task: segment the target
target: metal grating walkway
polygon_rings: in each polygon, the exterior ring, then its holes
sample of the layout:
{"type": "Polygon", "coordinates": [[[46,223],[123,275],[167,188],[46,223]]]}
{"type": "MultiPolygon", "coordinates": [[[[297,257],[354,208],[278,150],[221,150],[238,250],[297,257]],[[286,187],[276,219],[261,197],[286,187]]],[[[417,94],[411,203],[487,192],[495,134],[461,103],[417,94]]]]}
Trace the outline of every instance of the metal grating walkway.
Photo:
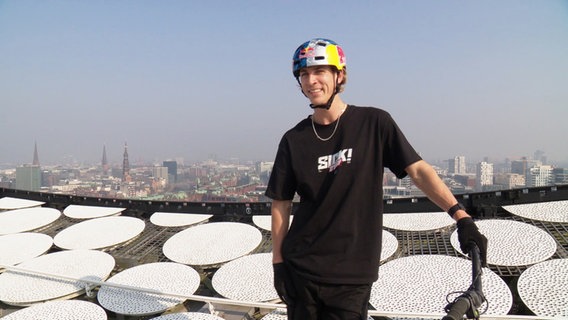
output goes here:
{"type": "MultiPolygon", "coordinates": [[[[169,261],[162,252],[163,245],[169,238],[188,227],[162,227],[154,225],[146,220],[146,226],[143,232],[137,237],[127,242],[102,250],[112,255],[117,260],[117,271],[136,265],[144,263],[169,261]]],[[[452,226],[433,231],[402,231],[385,228],[397,238],[399,245],[397,252],[385,262],[396,258],[414,255],[437,255],[462,256],[453,247],[450,241],[450,237],[456,226],[452,226]]],[[[552,258],[568,258],[568,224],[546,222],[533,220],[511,215],[498,217],[501,219],[509,219],[533,225],[549,233],[557,241],[557,250],[552,258]]],[[[48,226],[35,231],[44,233],[53,237],[62,230],[78,221],[62,215],[60,219],[48,226]]],[[[528,266],[514,267],[490,265],[491,270],[503,277],[515,277],[520,275],[528,266]]],[[[270,231],[261,230],[263,237],[262,242],[253,253],[271,252],[271,246],[270,231]]],[[[241,220],[240,222],[253,223],[245,220],[228,218],[223,220],[241,220]]],[[[220,266],[206,266],[207,269],[214,269],[220,266]]],[[[53,251],[59,250],[54,247],[53,251]]]]}

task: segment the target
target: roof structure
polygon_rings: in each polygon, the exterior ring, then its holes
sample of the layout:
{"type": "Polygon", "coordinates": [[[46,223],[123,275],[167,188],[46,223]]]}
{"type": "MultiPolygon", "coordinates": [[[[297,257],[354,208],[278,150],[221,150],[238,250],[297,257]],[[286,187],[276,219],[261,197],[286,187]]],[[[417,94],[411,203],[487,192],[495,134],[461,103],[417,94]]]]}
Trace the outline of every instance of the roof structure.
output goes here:
{"type": "MultiPolygon", "coordinates": [[[[271,247],[269,206],[265,203],[186,203],[90,198],[0,189],[0,203],[10,203],[9,208],[0,209],[0,219],[19,212],[24,216],[31,201],[42,206],[31,209],[49,212],[50,220],[20,229],[15,221],[25,221],[18,214],[8,219],[11,231],[0,238],[0,257],[13,256],[15,260],[0,260],[0,292],[20,292],[15,288],[2,286],[13,285],[28,289],[13,296],[0,295],[0,317],[9,315],[20,320],[16,315],[34,311],[40,300],[46,308],[58,300],[86,302],[85,309],[102,308],[110,319],[246,319],[285,319],[278,300],[273,293],[270,263],[271,247]],[[182,273],[151,269],[155,265],[174,265],[193,270],[199,275],[197,282],[191,285],[196,290],[180,291],[167,285],[182,278],[182,273]],[[117,301],[127,301],[129,297],[139,297],[140,308],[123,309],[117,301]],[[87,207],[95,214],[82,216],[61,214],[87,207]],[[96,243],[119,236],[120,240],[84,247],[73,247],[86,242],[96,243]],[[144,309],[160,299],[172,302],[162,308],[144,309]],[[99,263],[107,264],[102,271],[88,271],[99,263]],[[30,244],[14,251],[15,242],[30,244]],[[68,265],[66,254],[80,270],[68,265]],[[131,231],[127,225],[136,225],[136,231],[131,231]],[[27,256],[18,259],[16,252],[27,256]],[[88,257],[71,257],[78,253],[88,257]],[[54,238],[53,245],[44,241],[54,238]],[[12,204],[20,202],[22,209],[12,204]],[[85,270],[94,277],[85,276],[85,270]]],[[[568,186],[501,191],[481,194],[460,195],[460,200],[476,218],[476,222],[494,245],[488,254],[489,265],[485,273],[492,316],[499,319],[537,316],[541,319],[568,316],[568,309],[556,302],[565,301],[568,284],[563,272],[568,254],[568,223],[557,221],[568,208],[568,186]],[[550,305],[540,303],[545,290],[549,296],[550,305]],[[498,247],[499,242],[510,250],[509,254],[502,253],[498,247]],[[510,238],[512,243],[498,237],[498,233],[510,238]],[[522,212],[532,211],[532,217],[522,212]]],[[[411,281],[413,285],[443,272],[447,265],[464,269],[464,274],[468,274],[468,261],[455,242],[455,224],[423,199],[386,200],[383,252],[380,273],[432,264],[427,270],[437,270],[434,275],[417,277],[378,277],[392,282],[379,284],[389,289],[390,298],[381,297],[381,291],[375,291],[370,315],[394,318],[413,318],[408,314],[420,314],[422,318],[437,318],[446,301],[425,310],[391,303],[393,310],[378,303],[403,298],[395,296],[401,281],[411,281]]],[[[431,298],[441,294],[426,286],[414,289],[415,293],[431,298]]],[[[452,287],[452,280],[461,281],[452,274],[437,282],[452,287]]],[[[75,311],[83,310],[83,306],[76,306],[75,311]]]]}

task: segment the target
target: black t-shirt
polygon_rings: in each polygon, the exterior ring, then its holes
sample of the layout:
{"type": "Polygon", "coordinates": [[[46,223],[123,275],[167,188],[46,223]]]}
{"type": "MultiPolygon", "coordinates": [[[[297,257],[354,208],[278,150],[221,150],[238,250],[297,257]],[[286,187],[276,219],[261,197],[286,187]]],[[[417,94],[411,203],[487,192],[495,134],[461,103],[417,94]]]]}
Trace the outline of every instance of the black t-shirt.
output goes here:
{"type": "MultiPolygon", "coordinates": [[[[289,231],[283,243],[282,252],[285,261],[306,278],[326,283],[345,284],[361,284],[376,281],[380,259],[383,209],[382,191],[383,171],[386,166],[399,178],[406,176],[405,167],[421,159],[388,113],[378,108],[349,106],[340,118],[335,134],[327,141],[320,141],[313,132],[311,117],[306,118],[284,134],[280,143],[266,193],[268,197],[277,200],[292,200],[296,192],[300,197],[300,203],[294,214],[294,218],[289,231]]],[[[333,134],[336,122],[328,125],[315,125],[318,135],[325,139],[333,134]]]]}

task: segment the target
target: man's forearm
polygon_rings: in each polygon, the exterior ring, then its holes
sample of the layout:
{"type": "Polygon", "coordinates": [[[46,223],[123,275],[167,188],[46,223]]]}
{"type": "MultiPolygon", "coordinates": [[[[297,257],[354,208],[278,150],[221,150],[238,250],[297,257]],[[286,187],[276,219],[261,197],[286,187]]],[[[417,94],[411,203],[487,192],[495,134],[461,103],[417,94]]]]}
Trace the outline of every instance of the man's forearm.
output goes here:
{"type": "MultiPolygon", "coordinates": [[[[457,203],[457,200],[450,190],[440,178],[433,168],[429,164],[422,160],[411,165],[406,170],[416,186],[434,203],[443,210],[447,212],[449,208],[457,203]]],[[[460,210],[455,213],[453,217],[456,221],[464,217],[470,217],[464,210],[460,210]]]]}
{"type": "Polygon", "coordinates": [[[271,213],[272,218],[271,227],[272,244],[273,254],[273,263],[279,263],[283,261],[281,250],[283,240],[288,232],[290,217],[292,201],[283,201],[275,200],[272,202],[271,213]]]}

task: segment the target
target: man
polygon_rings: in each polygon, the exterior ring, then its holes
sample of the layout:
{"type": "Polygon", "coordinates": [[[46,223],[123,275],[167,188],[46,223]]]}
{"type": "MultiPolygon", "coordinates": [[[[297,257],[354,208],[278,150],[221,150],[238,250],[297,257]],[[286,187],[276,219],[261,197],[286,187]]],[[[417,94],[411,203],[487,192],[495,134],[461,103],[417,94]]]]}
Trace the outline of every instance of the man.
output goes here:
{"type": "Polygon", "coordinates": [[[483,260],[486,254],[487,239],[481,235],[473,221],[435,172],[414,150],[389,114],[381,109],[348,105],[340,97],[347,80],[345,56],[341,47],[331,40],[318,38],[305,42],[295,52],[293,58],[293,73],[304,95],[309,99],[313,114],[285,133],[280,142],[266,194],[272,201],[272,232],[275,287],[281,298],[287,305],[289,319],[305,320],[314,319],[366,319],[372,283],[377,280],[380,257],[383,204],[382,195],[383,170],[386,166],[399,178],[409,175],[415,184],[436,204],[457,221],[460,246],[466,253],[474,242],[481,248],[483,260]],[[289,225],[292,201],[296,192],[300,197],[300,203],[295,213],[293,223],[289,225]]]}

